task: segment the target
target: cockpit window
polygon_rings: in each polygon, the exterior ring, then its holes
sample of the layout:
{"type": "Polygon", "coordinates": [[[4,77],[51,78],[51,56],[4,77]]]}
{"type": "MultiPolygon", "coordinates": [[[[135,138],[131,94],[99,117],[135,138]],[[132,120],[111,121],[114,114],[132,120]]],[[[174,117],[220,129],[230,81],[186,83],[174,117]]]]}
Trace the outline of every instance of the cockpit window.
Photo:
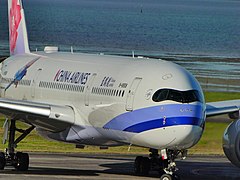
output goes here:
{"type": "Polygon", "coordinates": [[[157,91],[156,91],[153,96],[152,99],[154,102],[162,102],[160,101],[170,100],[182,103],[200,102],[202,102],[202,100],[201,96],[197,90],[180,91],[171,89],[161,89],[157,91]]]}

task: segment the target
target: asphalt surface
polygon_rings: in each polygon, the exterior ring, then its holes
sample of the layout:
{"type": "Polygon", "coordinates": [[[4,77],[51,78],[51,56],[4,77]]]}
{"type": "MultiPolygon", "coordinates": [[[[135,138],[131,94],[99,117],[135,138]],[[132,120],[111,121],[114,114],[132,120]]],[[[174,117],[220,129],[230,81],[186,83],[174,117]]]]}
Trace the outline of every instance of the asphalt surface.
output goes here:
{"type": "MultiPolygon", "coordinates": [[[[151,172],[148,177],[135,176],[133,173],[133,162],[135,157],[131,155],[111,155],[105,154],[101,155],[73,154],[56,154],[32,153],[30,156],[30,167],[28,171],[22,172],[17,171],[10,167],[6,167],[4,171],[0,171],[0,179],[9,180],[43,180],[55,180],[59,179],[63,180],[96,179],[112,179],[116,180],[127,179],[134,179],[145,180],[159,179],[159,176],[157,172],[151,172]]],[[[193,156],[183,160],[177,161],[178,169],[177,173],[181,178],[181,180],[211,180],[215,179],[219,180],[232,179],[240,179],[240,169],[234,167],[224,156],[193,156]]]]}

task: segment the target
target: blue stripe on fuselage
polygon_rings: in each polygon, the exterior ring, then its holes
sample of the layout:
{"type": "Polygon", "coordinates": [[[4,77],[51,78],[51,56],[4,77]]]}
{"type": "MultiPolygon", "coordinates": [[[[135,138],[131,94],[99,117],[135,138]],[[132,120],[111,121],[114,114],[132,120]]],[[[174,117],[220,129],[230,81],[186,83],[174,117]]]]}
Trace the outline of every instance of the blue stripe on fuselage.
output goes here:
{"type": "Polygon", "coordinates": [[[125,129],[124,130],[124,131],[138,133],[149,130],[153,129],[166,127],[180,125],[192,125],[201,126],[201,121],[199,118],[187,117],[176,117],[172,118],[169,118],[165,120],[166,122],[164,123],[166,124],[160,123],[164,121],[164,119],[160,119],[152,120],[141,123],[139,123],[135,125],[129,127],[125,129]]]}
{"type": "Polygon", "coordinates": [[[103,126],[104,128],[117,130],[137,133],[152,129],[165,127],[177,125],[191,125],[202,126],[204,122],[204,116],[203,109],[202,105],[180,104],[171,104],[167,105],[164,105],[145,108],[136,110],[122,114],[116,117],[103,126]]]}

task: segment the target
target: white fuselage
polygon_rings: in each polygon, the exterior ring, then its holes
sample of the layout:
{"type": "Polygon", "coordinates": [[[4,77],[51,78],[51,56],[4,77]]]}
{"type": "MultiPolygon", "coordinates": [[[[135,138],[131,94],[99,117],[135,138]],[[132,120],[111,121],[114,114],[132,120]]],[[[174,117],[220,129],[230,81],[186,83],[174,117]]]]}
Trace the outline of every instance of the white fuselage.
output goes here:
{"type": "Polygon", "coordinates": [[[201,88],[195,78],[183,68],[175,64],[161,60],[156,60],[144,58],[134,58],[114,56],[83,54],[59,53],[48,53],[40,52],[33,55],[19,55],[11,57],[2,63],[1,72],[1,97],[12,99],[26,100],[34,102],[48,103],[67,106],[72,108],[74,112],[74,121],[71,126],[62,128],[60,132],[37,120],[34,124],[40,134],[52,139],[78,144],[103,145],[111,145],[130,144],[158,149],[168,148],[171,149],[186,149],[196,144],[202,135],[205,118],[205,107],[201,88]],[[171,100],[167,100],[156,102],[152,101],[153,94],[160,89],[170,89],[182,91],[196,90],[201,95],[201,101],[184,103],[171,100]],[[27,73],[17,85],[10,86],[6,91],[4,90],[13,79],[17,71],[39,55],[41,57],[27,69],[27,73]]]}

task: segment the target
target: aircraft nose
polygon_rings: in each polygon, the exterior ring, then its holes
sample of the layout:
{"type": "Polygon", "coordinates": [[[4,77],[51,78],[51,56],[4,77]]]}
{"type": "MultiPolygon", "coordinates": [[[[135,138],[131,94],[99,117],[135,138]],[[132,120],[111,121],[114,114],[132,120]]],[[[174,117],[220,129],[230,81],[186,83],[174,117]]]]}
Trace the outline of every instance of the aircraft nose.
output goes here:
{"type": "Polygon", "coordinates": [[[179,103],[167,104],[163,104],[156,106],[140,109],[122,114],[116,117],[103,126],[107,129],[122,131],[130,133],[129,136],[128,142],[135,145],[157,149],[169,148],[173,148],[178,147],[188,148],[192,146],[200,139],[202,132],[205,118],[203,104],[195,102],[197,103],[185,104],[179,103]]]}
{"type": "Polygon", "coordinates": [[[184,104],[180,105],[176,105],[166,106],[160,107],[161,115],[164,115],[162,119],[160,118],[158,122],[160,124],[158,128],[150,129],[147,131],[142,132],[136,135],[132,139],[133,143],[158,149],[168,148],[175,149],[180,149],[189,148],[194,145],[198,142],[202,134],[204,123],[204,111],[203,106],[199,104],[196,105],[184,104]]]}
{"type": "Polygon", "coordinates": [[[173,142],[171,143],[172,149],[186,149],[191,147],[195,145],[200,140],[203,130],[203,128],[199,126],[193,125],[182,125],[184,126],[179,126],[173,127],[173,131],[175,131],[175,138],[173,142]]]}
{"type": "Polygon", "coordinates": [[[203,129],[202,128],[198,126],[188,125],[180,125],[178,126],[173,126],[164,128],[160,128],[147,131],[140,133],[136,135],[132,138],[132,143],[135,144],[142,146],[149,147],[156,149],[166,149],[164,148],[173,149],[186,149],[191,147],[196,144],[199,140],[202,134],[203,129]]]}

